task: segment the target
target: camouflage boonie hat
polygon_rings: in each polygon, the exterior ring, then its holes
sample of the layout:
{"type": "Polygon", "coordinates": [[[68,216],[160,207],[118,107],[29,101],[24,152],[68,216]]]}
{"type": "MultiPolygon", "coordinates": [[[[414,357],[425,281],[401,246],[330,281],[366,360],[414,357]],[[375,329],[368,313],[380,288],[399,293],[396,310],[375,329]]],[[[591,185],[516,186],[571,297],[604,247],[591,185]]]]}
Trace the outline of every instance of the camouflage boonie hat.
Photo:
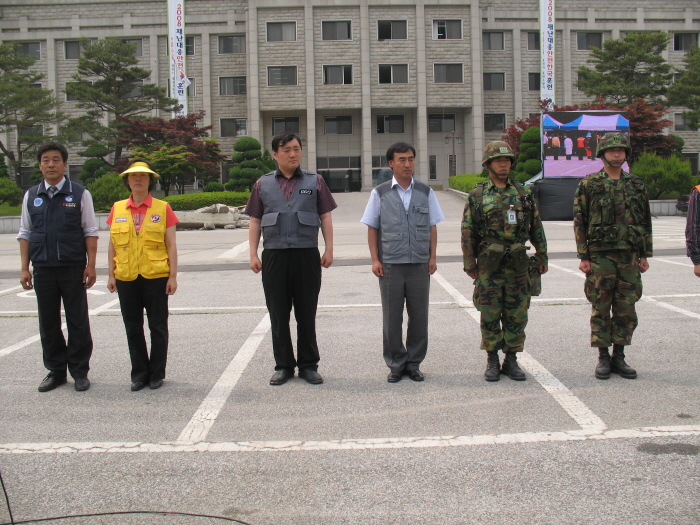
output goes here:
{"type": "Polygon", "coordinates": [[[628,157],[630,156],[632,151],[627,137],[621,133],[607,133],[600,138],[597,146],[596,155],[597,158],[601,158],[605,150],[613,148],[624,148],[628,157]]]}
{"type": "Polygon", "coordinates": [[[509,158],[514,164],[516,158],[508,144],[503,141],[495,141],[486,145],[483,151],[482,164],[483,168],[490,161],[495,158],[504,157],[509,158]]]}

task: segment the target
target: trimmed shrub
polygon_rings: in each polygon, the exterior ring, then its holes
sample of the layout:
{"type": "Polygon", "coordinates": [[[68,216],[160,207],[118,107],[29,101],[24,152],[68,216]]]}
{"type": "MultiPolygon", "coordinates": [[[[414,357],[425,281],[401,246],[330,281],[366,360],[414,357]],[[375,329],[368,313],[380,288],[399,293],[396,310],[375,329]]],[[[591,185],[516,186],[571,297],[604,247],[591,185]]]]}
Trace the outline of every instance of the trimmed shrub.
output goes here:
{"type": "Polygon", "coordinates": [[[13,180],[4,177],[0,177],[0,203],[6,203],[12,206],[16,206],[22,203],[23,196],[23,192],[16,184],[13,180]]]}
{"type": "Polygon", "coordinates": [[[128,198],[131,192],[125,186],[121,177],[114,173],[108,173],[86,186],[93,197],[95,212],[109,212],[114,202],[128,198]]]}
{"type": "Polygon", "coordinates": [[[242,206],[246,204],[250,195],[250,192],[212,192],[208,193],[197,193],[181,195],[173,195],[161,199],[169,203],[174,211],[188,211],[197,209],[219,203],[234,207],[242,206]]]}
{"type": "Polygon", "coordinates": [[[684,159],[674,156],[667,158],[660,157],[654,153],[646,152],[641,154],[630,168],[631,172],[643,179],[647,185],[650,199],[658,199],[664,194],[676,191],[684,195],[689,193],[693,186],[697,185],[697,179],[693,177],[690,162],[684,159]]]}
{"type": "Polygon", "coordinates": [[[218,182],[214,181],[207,183],[203,190],[203,192],[209,193],[214,192],[223,192],[225,189],[224,185],[218,182]]]}
{"type": "Polygon", "coordinates": [[[486,180],[481,173],[477,174],[466,174],[454,176],[449,178],[449,187],[454,189],[460,191],[467,193],[471,191],[479,182],[486,180]]]}

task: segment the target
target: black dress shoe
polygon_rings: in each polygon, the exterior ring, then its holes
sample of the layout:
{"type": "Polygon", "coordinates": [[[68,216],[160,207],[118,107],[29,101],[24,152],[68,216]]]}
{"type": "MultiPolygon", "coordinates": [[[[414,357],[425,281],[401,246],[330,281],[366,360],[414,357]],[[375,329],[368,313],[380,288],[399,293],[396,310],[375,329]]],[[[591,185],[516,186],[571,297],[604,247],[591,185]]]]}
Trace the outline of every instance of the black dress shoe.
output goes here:
{"type": "Polygon", "coordinates": [[[322,384],[323,380],[322,376],[316,371],[312,369],[303,369],[299,371],[299,377],[306,380],[309,384],[322,384]]]}
{"type": "Polygon", "coordinates": [[[160,388],[163,384],[163,379],[158,379],[156,380],[151,380],[149,385],[150,387],[150,389],[156,389],[160,388]]]}
{"type": "Polygon", "coordinates": [[[274,373],[270,381],[270,385],[278,386],[283,384],[287,382],[290,378],[294,377],[294,371],[287,369],[280,369],[274,373]]]}
{"type": "Polygon", "coordinates": [[[400,382],[403,376],[403,372],[390,372],[386,380],[390,383],[395,383],[400,382]]]}
{"type": "Polygon", "coordinates": [[[134,392],[142,390],[147,384],[145,381],[133,381],[131,385],[131,391],[134,392]]]}
{"type": "Polygon", "coordinates": [[[87,391],[90,387],[90,382],[88,378],[86,377],[83,377],[79,378],[75,378],[75,382],[74,387],[76,391],[87,391]]]}
{"type": "Polygon", "coordinates": [[[424,380],[424,376],[420,370],[419,369],[415,369],[413,370],[409,370],[405,371],[406,375],[413,381],[422,381],[424,380]]]}
{"type": "Polygon", "coordinates": [[[52,390],[61,385],[66,383],[67,381],[66,375],[58,375],[54,372],[50,372],[43,380],[38,388],[38,392],[47,392],[52,390]]]}

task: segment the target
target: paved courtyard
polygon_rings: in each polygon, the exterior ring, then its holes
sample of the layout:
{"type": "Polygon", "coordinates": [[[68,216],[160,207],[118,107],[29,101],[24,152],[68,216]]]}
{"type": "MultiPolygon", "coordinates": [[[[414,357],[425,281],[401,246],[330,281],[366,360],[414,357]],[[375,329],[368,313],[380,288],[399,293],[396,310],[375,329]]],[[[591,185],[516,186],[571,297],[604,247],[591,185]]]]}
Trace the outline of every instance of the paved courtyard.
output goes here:
{"type": "MultiPolygon", "coordinates": [[[[34,293],[19,288],[19,250],[14,235],[0,235],[0,467],[15,521],[74,515],[125,512],[132,513],[43,522],[79,524],[206,524],[235,520],[253,525],[559,523],[700,524],[700,282],[684,252],[684,217],[660,217],[653,222],[655,255],[644,278],[644,296],[638,305],[640,323],[627,359],[638,371],[638,380],[593,378],[596,354],[589,346],[588,311],[570,222],[545,222],[550,249],[550,272],[543,277],[543,295],[533,299],[522,364],[528,380],[484,382],[485,354],[479,348],[478,314],[471,303],[473,284],[462,270],[459,230],[463,200],[451,192],[438,193],[447,220],[438,226],[438,270],[431,282],[430,339],[424,382],[388,384],[381,354],[381,312],[377,280],[371,273],[364,225],[358,223],[369,194],[336,194],[334,265],[324,271],[317,326],[324,385],[313,386],[297,378],[278,388],[267,385],[275,367],[260,276],[248,270],[247,230],[178,231],[179,290],[170,303],[170,349],[166,382],[160,390],[129,391],[130,365],[117,297],[106,289],[107,233],[101,233],[97,283],[89,294],[94,345],[89,392],[76,392],[70,383],[43,395],[36,390],[43,375],[34,293]],[[141,511],[199,514],[218,518],[134,513],[141,511]]],[[[0,494],[0,525],[11,521],[3,498],[0,494]]]]}

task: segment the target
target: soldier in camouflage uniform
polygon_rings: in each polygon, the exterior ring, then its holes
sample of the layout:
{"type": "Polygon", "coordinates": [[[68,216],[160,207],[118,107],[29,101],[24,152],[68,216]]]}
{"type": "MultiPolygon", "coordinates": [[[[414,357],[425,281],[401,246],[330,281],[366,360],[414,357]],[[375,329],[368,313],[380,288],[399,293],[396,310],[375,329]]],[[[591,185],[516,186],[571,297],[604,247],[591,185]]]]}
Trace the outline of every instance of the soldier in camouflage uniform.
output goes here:
{"type": "Polygon", "coordinates": [[[489,180],[480,184],[467,196],[461,229],[464,270],[475,282],[473,301],[475,306],[481,313],[481,348],[487,351],[487,365],[485,376],[486,381],[498,381],[502,372],[514,380],[525,380],[525,375],[517,362],[517,353],[523,350],[531,294],[530,261],[525,243],[530,239],[536,251],[534,263],[541,274],[548,270],[547,247],[545,234],[535,203],[529,190],[508,177],[515,157],[506,142],[496,141],[485,146],[482,165],[489,173],[489,180]],[[497,351],[503,350],[505,357],[501,368],[497,351]]]}
{"type": "Polygon", "coordinates": [[[585,295],[592,304],[591,325],[591,346],[599,348],[599,358],[594,375],[599,379],[608,379],[612,371],[629,380],[637,377],[636,371],[625,362],[624,346],[629,345],[638,322],[635,307],[642,294],[641,272],[645,272],[649,266],[647,258],[652,256],[652,227],[647,188],[640,178],[622,170],[622,166],[631,152],[628,139],[620,133],[608,133],[600,139],[596,154],[605,163],[602,171],[590,174],[580,182],[574,199],[574,227],[578,256],[581,260],[579,269],[586,274],[585,295]],[[611,343],[613,347],[612,359],[609,353],[611,343]]]}

